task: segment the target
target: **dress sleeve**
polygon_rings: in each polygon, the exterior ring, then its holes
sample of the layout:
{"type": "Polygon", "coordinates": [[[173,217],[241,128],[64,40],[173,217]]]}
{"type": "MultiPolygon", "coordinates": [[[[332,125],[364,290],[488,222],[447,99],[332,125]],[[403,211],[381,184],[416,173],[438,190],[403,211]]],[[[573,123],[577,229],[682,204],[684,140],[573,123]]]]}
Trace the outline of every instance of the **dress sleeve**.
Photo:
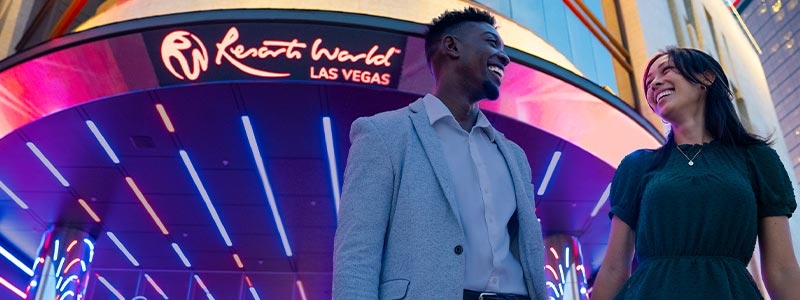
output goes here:
{"type": "Polygon", "coordinates": [[[752,188],[755,194],[758,208],[758,218],[773,216],[785,216],[790,217],[797,207],[793,187],[786,171],[775,150],[765,145],[749,146],[748,151],[749,166],[752,173],[752,188]]]}
{"type": "Polygon", "coordinates": [[[609,197],[611,209],[608,217],[616,216],[625,223],[635,231],[638,222],[639,210],[641,199],[641,193],[642,179],[644,174],[645,162],[642,158],[645,154],[644,150],[638,150],[626,156],[619,165],[615,173],[611,184],[609,197]]]}

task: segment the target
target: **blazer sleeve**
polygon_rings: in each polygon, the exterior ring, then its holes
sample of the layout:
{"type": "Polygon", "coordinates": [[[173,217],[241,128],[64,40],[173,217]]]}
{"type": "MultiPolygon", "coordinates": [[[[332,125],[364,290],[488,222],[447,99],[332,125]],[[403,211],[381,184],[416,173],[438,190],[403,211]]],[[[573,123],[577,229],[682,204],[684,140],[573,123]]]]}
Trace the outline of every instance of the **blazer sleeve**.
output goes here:
{"type": "Polygon", "coordinates": [[[378,299],[384,241],[390,216],[393,194],[394,171],[383,135],[370,118],[360,118],[353,122],[350,133],[351,145],[345,172],[338,219],[338,225],[334,240],[333,267],[333,299],[378,299]]]}

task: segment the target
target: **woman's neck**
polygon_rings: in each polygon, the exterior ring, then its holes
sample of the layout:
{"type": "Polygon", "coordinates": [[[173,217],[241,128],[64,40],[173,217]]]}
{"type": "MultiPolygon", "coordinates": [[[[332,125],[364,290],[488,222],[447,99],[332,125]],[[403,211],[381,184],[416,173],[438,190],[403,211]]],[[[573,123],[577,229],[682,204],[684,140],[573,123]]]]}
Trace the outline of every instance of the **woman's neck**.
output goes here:
{"type": "Polygon", "coordinates": [[[713,138],[709,132],[705,129],[704,122],[691,121],[689,122],[685,122],[681,124],[673,124],[672,128],[676,144],[701,144],[709,142],[713,140],[713,138]]]}

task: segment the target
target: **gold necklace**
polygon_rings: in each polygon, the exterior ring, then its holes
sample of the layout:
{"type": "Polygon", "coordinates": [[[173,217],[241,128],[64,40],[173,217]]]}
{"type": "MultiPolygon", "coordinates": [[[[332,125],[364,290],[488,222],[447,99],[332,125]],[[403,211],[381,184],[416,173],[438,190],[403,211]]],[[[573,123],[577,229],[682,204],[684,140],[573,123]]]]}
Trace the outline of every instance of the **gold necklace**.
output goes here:
{"type": "Polygon", "coordinates": [[[677,150],[688,160],[688,164],[690,167],[694,165],[694,163],[693,161],[699,154],[703,149],[701,145],[700,151],[699,149],[697,153],[696,152],[692,158],[690,158],[684,153],[680,147],[676,145],[677,150]]]}

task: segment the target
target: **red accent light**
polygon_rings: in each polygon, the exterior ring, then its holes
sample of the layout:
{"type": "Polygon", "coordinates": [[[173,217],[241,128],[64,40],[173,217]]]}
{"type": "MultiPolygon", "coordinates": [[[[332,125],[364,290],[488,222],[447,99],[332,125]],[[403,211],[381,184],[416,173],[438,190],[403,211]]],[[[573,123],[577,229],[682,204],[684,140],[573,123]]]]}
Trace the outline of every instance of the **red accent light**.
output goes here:
{"type": "Polygon", "coordinates": [[[245,279],[247,283],[248,287],[253,287],[253,285],[249,277],[250,276],[245,275],[245,279]]]}
{"type": "Polygon", "coordinates": [[[237,265],[240,269],[243,269],[243,264],[238,255],[238,254],[233,253],[233,257],[237,265]]]}
{"type": "Polygon", "coordinates": [[[95,222],[99,223],[102,221],[101,220],[97,214],[93,211],[83,199],[78,199],[78,201],[79,203],[90,216],[95,222]]]}
{"type": "Polygon", "coordinates": [[[152,208],[149,203],[140,190],[131,177],[125,177],[125,179],[132,190],[145,208],[152,218],[161,231],[164,235],[168,235],[169,233],[160,219],[152,208]]]}
{"type": "Polygon", "coordinates": [[[302,299],[303,300],[307,300],[307,299],[304,288],[302,282],[303,281],[297,280],[296,283],[297,286],[302,299]]]}

